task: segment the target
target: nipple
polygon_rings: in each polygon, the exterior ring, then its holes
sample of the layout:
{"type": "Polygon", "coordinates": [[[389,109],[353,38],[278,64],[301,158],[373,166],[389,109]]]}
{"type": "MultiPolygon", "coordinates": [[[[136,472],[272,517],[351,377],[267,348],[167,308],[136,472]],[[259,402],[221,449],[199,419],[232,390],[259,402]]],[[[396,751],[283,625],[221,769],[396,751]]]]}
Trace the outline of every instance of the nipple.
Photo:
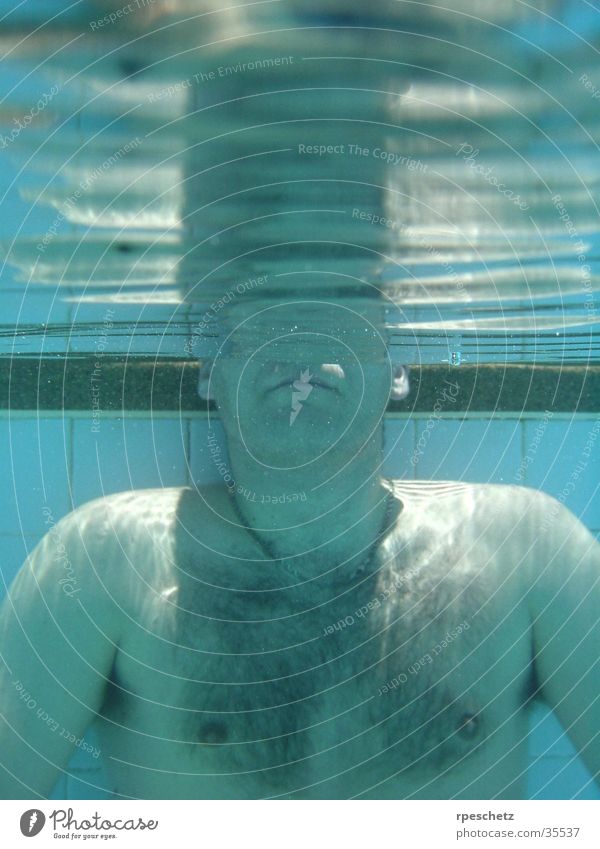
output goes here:
{"type": "Polygon", "coordinates": [[[200,730],[200,742],[203,744],[222,744],[226,742],[228,736],[228,732],[225,723],[213,721],[203,724],[200,730]]]}
{"type": "Polygon", "coordinates": [[[457,734],[464,739],[469,740],[474,739],[479,734],[480,726],[480,722],[476,714],[466,713],[460,719],[457,730],[457,734]]]}

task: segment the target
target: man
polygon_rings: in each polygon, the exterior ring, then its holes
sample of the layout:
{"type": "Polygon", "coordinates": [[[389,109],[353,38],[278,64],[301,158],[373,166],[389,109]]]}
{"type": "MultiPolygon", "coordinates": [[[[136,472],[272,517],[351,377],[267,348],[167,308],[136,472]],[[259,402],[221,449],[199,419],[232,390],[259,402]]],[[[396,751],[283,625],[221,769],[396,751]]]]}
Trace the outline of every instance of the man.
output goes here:
{"type": "Polygon", "coordinates": [[[600,548],[588,531],[559,503],[539,492],[512,486],[386,481],[381,477],[383,414],[394,376],[379,327],[346,304],[310,302],[232,311],[226,340],[210,374],[210,391],[217,398],[230,460],[212,450],[213,460],[229,465],[225,484],[120,493],[84,505],[59,522],[36,548],[14,582],[1,614],[1,797],[47,797],[70,757],[74,743],[93,722],[117,798],[521,798],[525,795],[527,708],[535,695],[553,707],[594,777],[600,772],[600,708],[597,667],[600,650],[600,548]],[[71,573],[65,584],[65,556],[71,573]]]}

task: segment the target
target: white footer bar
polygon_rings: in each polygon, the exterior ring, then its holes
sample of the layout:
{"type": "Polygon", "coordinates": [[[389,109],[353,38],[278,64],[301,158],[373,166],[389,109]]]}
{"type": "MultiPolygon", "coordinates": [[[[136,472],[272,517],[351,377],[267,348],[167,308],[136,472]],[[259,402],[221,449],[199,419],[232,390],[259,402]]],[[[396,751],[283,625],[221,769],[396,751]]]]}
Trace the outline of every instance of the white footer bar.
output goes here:
{"type": "Polygon", "coordinates": [[[347,849],[370,849],[375,846],[397,849],[418,846],[441,848],[456,846],[470,847],[531,846],[564,847],[597,849],[600,845],[600,803],[592,801],[518,801],[496,802],[468,801],[305,801],[32,801],[0,801],[0,845],[13,847],[21,845],[37,846],[70,844],[129,846],[165,846],[169,849],[235,847],[270,849],[318,849],[329,846],[347,849]]]}

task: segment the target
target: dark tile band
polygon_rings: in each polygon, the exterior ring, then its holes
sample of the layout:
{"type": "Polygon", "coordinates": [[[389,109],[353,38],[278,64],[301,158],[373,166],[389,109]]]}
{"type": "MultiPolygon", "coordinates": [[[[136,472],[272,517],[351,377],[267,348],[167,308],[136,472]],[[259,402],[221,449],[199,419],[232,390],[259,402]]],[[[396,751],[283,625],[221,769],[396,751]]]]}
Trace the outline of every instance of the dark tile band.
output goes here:
{"type": "MultiPolygon", "coordinates": [[[[0,408],[16,410],[91,410],[95,406],[105,412],[134,411],[172,411],[176,413],[214,409],[214,405],[206,403],[197,394],[198,362],[167,358],[104,356],[99,363],[95,356],[73,356],[67,357],[0,358],[0,408]]],[[[405,400],[389,402],[388,412],[409,413],[427,413],[436,410],[441,415],[462,412],[551,412],[587,413],[600,411],[600,365],[543,365],[487,364],[479,365],[412,367],[410,372],[411,392],[405,400]]]]}

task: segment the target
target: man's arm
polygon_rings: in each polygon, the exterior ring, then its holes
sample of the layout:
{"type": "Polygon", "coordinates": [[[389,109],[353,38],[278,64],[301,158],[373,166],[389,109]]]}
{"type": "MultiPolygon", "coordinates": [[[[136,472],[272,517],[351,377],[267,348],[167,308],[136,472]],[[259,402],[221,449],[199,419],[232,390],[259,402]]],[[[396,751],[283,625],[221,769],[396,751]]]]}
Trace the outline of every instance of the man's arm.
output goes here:
{"type": "Polygon", "coordinates": [[[543,698],[554,710],[592,775],[600,782],[600,545],[585,527],[570,511],[553,499],[542,495],[537,516],[538,533],[544,536],[543,545],[535,548],[546,553],[534,566],[530,581],[530,605],[533,621],[533,633],[537,675],[543,698]]]}
{"type": "Polygon", "coordinates": [[[123,618],[112,596],[110,574],[114,567],[114,554],[109,538],[110,531],[98,502],[92,502],[71,514],[51,528],[20,570],[0,610],[0,798],[47,797],[71,756],[73,740],[80,737],[100,708],[123,626],[123,618]]]}

